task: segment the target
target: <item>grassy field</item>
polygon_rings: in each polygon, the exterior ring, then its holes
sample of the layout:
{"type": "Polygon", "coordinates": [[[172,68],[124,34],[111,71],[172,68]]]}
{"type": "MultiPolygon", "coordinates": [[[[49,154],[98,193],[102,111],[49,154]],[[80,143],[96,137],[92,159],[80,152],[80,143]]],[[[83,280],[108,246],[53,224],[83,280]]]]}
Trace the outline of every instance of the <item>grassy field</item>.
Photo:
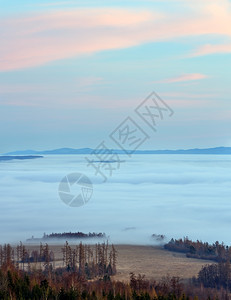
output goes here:
{"type": "MultiPolygon", "coordinates": [[[[204,260],[198,259],[187,258],[184,254],[167,251],[160,247],[156,246],[146,246],[124,245],[115,245],[118,252],[117,267],[117,275],[113,276],[114,279],[125,281],[129,281],[129,273],[133,271],[136,275],[139,274],[145,274],[147,279],[159,279],[166,275],[173,276],[178,276],[184,279],[187,279],[197,275],[199,271],[203,265],[211,263],[211,261],[204,260]]],[[[59,267],[63,266],[61,246],[49,245],[50,250],[54,251],[56,260],[55,261],[55,267],[59,267]]],[[[38,250],[38,246],[25,246],[31,250],[34,249],[38,250]]]]}
{"type": "Polygon", "coordinates": [[[211,262],[204,260],[197,259],[187,258],[184,254],[171,252],[163,249],[162,247],[144,246],[120,245],[115,247],[118,249],[118,255],[117,274],[114,278],[125,281],[129,279],[129,273],[132,272],[136,273],[145,274],[148,279],[159,279],[167,275],[174,276],[178,276],[182,278],[187,279],[197,275],[202,266],[211,262]]]}

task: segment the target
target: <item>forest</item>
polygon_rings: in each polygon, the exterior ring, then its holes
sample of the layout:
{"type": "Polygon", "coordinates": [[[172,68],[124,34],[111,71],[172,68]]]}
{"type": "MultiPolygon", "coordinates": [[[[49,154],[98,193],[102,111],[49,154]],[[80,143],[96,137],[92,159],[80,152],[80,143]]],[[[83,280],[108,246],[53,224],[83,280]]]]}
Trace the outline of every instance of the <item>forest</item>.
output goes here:
{"type": "Polygon", "coordinates": [[[230,292],[231,292],[231,275],[230,260],[225,261],[227,262],[220,262],[217,264],[205,265],[200,271],[197,278],[194,278],[193,280],[195,284],[201,284],[205,287],[207,287],[219,289],[223,288],[230,292]]]}
{"type": "Polygon", "coordinates": [[[193,300],[206,299],[211,300],[226,299],[230,299],[231,283],[231,272],[229,260],[219,262],[218,264],[206,265],[200,271],[197,277],[193,278],[187,282],[178,277],[164,277],[160,280],[147,280],[145,275],[130,273],[130,282],[122,282],[113,278],[117,271],[116,268],[118,254],[115,246],[104,243],[92,245],[85,245],[81,243],[75,245],[71,245],[67,242],[60,248],[61,258],[60,265],[56,265],[58,261],[55,256],[49,245],[41,243],[38,250],[30,249],[21,243],[15,247],[8,244],[0,246],[0,299],[22,299],[43,299],[78,299],[133,300],[193,300]]]}
{"type": "Polygon", "coordinates": [[[223,243],[219,243],[217,240],[215,243],[211,244],[197,240],[198,241],[194,241],[190,240],[186,237],[182,239],[171,239],[170,242],[164,245],[164,248],[170,251],[185,253],[187,257],[210,260],[218,262],[224,262],[228,260],[230,261],[231,259],[231,247],[223,245],[225,244],[223,243]]]}
{"type": "Polygon", "coordinates": [[[110,247],[108,243],[95,244],[94,246],[86,245],[79,243],[78,245],[72,246],[66,241],[65,245],[61,248],[62,256],[62,266],[56,266],[57,260],[53,251],[50,250],[49,245],[40,243],[39,250],[30,250],[21,242],[16,247],[12,247],[10,244],[0,245],[0,267],[9,266],[13,265],[16,269],[26,271],[29,273],[39,270],[48,275],[54,270],[60,274],[61,274],[67,270],[76,274],[84,276],[88,279],[92,279],[98,276],[109,276],[116,273],[116,268],[117,252],[113,244],[110,247]]]}

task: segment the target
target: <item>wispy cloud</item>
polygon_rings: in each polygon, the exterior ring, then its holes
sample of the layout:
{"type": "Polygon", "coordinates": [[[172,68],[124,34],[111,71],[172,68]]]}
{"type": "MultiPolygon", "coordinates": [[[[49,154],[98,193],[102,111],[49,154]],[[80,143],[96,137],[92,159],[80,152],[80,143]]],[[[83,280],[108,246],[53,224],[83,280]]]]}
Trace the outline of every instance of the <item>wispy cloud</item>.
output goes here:
{"type": "Polygon", "coordinates": [[[149,21],[161,17],[146,11],[140,11],[110,8],[94,9],[91,8],[87,9],[81,9],[68,11],[44,13],[22,18],[6,19],[0,21],[0,38],[2,42],[0,48],[0,71],[4,71],[30,67],[42,65],[55,60],[68,58],[80,55],[93,53],[99,51],[129,47],[138,44],[140,38],[136,39],[135,34],[140,24],[144,24],[149,21]]]}
{"type": "Polygon", "coordinates": [[[208,44],[201,47],[191,54],[190,56],[194,57],[195,56],[201,56],[215,54],[220,54],[231,53],[231,43],[229,44],[218,44],[216,45],[208,44]]]}
{"type": "Polygon", "coordinates": [[[185,74],[177,77],[165,79],[157,82],[160,83],[174,83],[185,82],[199,80],[203,79],[208,78],[208,76],[203,74],[197,73],[193,73],[191,74],[185,74]]]}
{"type": "Polygon", "coordinates": [[[184,16],[174,13],[172,15],[165,13],[149,10],[142,10],[115,8],[84,8],[59,10],[27,15],[23,17],[17,17],[0,20],[0,38],[1,42],[0,51],[0,71],[5,71],[30,67],[39,66],[57,60],[74,57],[85,54],[91,54],[99,51],[119,49],[135,46],[144,43],[171,40],[182,37],[214,34],[231,37],[231,4],[225,0],[221,0],[221,5],[217,2],[211,2],[206,1],[203,7],[198,9],[194,8],[191,13],[187,12],[184,16]]]}

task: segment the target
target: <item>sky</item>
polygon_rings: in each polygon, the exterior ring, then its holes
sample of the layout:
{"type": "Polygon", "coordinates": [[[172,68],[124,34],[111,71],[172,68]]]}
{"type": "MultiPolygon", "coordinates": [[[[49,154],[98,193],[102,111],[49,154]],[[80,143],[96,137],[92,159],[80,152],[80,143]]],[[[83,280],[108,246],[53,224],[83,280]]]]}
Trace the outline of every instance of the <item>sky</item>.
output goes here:
{"type": "Polygon", "coordinates": [[[148,0],[68,1],[14,0],[8,1],[0,0],[0,153],[17,150],[34,149],[40,150],[67,147],[77,148],[96,147],[104,140],[108,147],[119,148],[109,136],[129,116],[149,138],[138,147],[144,149],[156,149],[203,148],[221,146],[231,146],[230,130],[231,126],[230,82],[231,68],[231,2],[227,0],[148,0]],[[154,91],[174,113],[170,115],[165,109],[163,118],[156,117],[156,127],[154,131],[134,110],[154,91]]]}

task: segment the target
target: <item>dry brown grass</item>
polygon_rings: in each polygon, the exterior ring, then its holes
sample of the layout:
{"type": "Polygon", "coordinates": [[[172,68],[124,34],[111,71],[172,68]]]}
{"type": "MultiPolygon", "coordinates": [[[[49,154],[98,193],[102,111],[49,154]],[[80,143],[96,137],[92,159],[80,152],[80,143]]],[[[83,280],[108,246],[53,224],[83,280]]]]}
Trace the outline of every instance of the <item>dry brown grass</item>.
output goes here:
{"type": "MultiPolygon", "coordinates": [[[[126,245],[115,245],[118,252],[117,273],[118,274],[112,277],[117,280],[128,281],[130,272],[134,272],[136,274],[145,274],[147,279],[160,279],[164,276],[178,276],[184,279],[187,279],[197,275],[202,266],[213,262],[209,261],[198,259],[187,258],[184,254],[167,251],[160,247],[156,246],[148,246],[126,245]]],[[[56,260],[55,265],[57,267],[63,266],[62,257],[62,253],[61,249],[64,246],[58,245],[49,245],[50,250],[54,251],[56,260]]],[[[29,245],[25,247],[31,250],[34,249],[38,250],[39,246],[29,245]]]]}
{"type": "Polygon", "coordinates": [[[117,245],[118,252],[117,275],[113,278],[126,281],[129,280],[129,273],[133,272],[136,274],[145,274],[147,279],[159,279],[167,275],[174,276],[178,276],[185,279],[190,278],[197,275],[202,266],[211,262],[204,260],[197,259],[187,258],[184,254],[171,252],[164,249],[160,247],[146,246],[117,245]]]}

